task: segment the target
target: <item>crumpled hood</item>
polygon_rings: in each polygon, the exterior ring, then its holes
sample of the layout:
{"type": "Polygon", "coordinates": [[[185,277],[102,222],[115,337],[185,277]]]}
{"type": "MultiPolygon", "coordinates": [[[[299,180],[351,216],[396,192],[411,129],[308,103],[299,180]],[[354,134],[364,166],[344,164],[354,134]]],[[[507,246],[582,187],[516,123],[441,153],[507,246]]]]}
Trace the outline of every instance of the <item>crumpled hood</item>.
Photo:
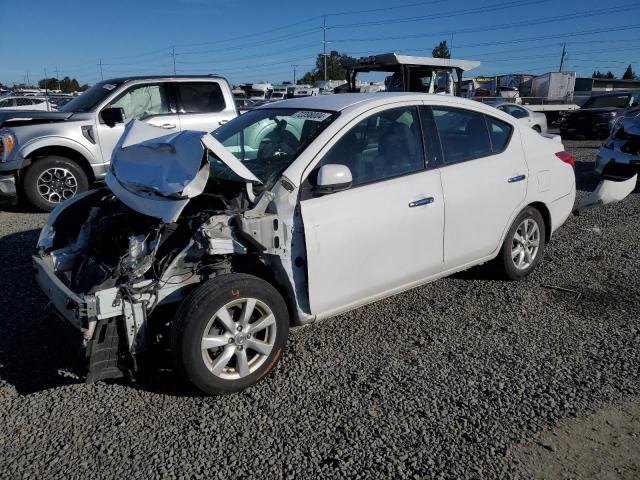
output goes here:
{"type": "Polygon", "coordinates": [[[208,133],[195,131],[187,131],[167,133],[165,129],[134,120],[126,125],[124,133],[115,147],[111,161],[111,166],[106,178],[107,185],[118,198],[131,208],[141,213],[159,218],[166,222],[175,222],[189,200],[203,192],[209,177],[209,166],[205,153],[209,149],[238,175],[249,182],[260,182],[233,154],[208,133]]]}

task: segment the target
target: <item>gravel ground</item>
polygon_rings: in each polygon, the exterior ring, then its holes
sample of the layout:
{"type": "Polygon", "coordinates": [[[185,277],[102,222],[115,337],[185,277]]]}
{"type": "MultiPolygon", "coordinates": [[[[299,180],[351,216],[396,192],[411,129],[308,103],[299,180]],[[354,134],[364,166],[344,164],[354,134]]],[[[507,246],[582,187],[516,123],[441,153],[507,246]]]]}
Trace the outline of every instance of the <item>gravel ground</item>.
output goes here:
{"type": "MultiPolygon", "coordinates": [[[[584,416],[611,404],[640,396],[640,320],[637,313],[640,297],[640,196],[637,191],[623,203],[594,209],[569,219],[549,245],[542,264],[528,280],[517,284],[493,280],[481,267],[291,333],[286,356],[269,378],[242,394],[221,398],[195,397],[179,385],[169,367],[147,369],[136,384],[82,384],[82,364],[75,351],[79,335],[46,319],[42,312],[45,301],[33,283],[29,257],[45,215],[13,210],[0,211],[0,275],[3,282],[0,312],[0,474],[6,478],[167,477],[274,478],[350,477],[355,478],[472,478],[527,477],[532,474],[516,451],[568,418],[584,416]]],[[[595,154],[595,143],[573,142],[567,144],[578,160],[576,167],[580,190],[592,190],[595,181],[588,173],[595,154]]]]}

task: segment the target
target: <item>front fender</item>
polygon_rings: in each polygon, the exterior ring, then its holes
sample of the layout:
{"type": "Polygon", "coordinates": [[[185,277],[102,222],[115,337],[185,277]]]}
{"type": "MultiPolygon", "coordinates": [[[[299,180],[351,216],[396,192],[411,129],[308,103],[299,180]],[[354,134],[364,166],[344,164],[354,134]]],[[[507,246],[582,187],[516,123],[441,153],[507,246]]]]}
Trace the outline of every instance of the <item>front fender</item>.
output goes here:
{"type": "Polygon", "coordinates": [[[62,147],[70,149],[81,155],[92,165],[97,163],[101,163],[89,149],[81,143],[67,137],[50,135],[52,136],[44,136],[29,140],[23,145],[19,147],[19,153],[22,158],[27,158],[34,152],[42,148],[51,147],[62,147]]]}

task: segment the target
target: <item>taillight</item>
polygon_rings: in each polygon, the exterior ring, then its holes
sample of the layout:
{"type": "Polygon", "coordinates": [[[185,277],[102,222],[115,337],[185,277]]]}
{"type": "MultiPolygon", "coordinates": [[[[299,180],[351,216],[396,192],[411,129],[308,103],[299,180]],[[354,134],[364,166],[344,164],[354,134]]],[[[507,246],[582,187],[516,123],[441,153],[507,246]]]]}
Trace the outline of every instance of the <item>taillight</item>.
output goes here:
{"type": "Polygon", "coordinates": [[[555,153],[556,157],[560,159],[562,161],[568,164],[573,168],[575,168],[575,160],[573,156],[567,152],[566,151],[563,151],[555,153]]]}

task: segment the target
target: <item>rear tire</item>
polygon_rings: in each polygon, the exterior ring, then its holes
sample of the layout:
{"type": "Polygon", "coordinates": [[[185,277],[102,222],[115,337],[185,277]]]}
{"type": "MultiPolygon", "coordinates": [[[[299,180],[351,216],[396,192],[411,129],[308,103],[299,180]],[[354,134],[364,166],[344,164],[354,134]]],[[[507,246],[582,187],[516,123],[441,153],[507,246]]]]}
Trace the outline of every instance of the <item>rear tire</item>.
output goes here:
{"type": "Polygon", "coordinates": [[[37,208],[44,211],[50,211],[64,201],[88,190],[89,182],[87,174],[77,163],[64,157],[56,156],[48,156],[34,162],[28,169],[24,178],[22,186],[26,199],[37,208]]]}
{"type": "Polygon", "coordinates": [[[208,394],[220,395],[238,392],[255,384],[272,370],[284,351],[289,331],[289,315],[285,301],[272,285],[257,277],[251,275],[234,273],[217,277],[202,284],[184,299],[177,313],[171,332],[171,347],[174,365],[179,376],[198,389],[208,394]]]}
{"type": "Polygon", "coordinates": [[[544,253],[546,229],[543,217],[539,211],[532,207],[526,207],[515,219],[506,236],[500,252],[495,261],[501,276],[507,279],[517,281],[525,278],[533,271],[540,261],[544,253]]]}
{"type": "Polygon", "coordinates": [[[537,125],[535,125],[531,128],[538,133],[541,133],[541,127],[537,125]]]}

